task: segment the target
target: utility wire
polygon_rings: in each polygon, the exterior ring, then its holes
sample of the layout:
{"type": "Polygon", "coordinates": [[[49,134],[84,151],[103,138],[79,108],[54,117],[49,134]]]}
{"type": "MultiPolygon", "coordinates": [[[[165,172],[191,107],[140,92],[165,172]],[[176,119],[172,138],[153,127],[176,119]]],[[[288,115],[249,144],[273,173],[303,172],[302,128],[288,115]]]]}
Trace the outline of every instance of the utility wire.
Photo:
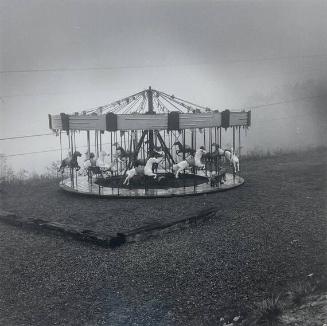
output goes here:
{"type": "Polygon", "coordinates": [[[315,54],[292,56],[267,57],[248,59],[230,59],[220,60],[208,62],[202,62],[190,64],[177,64],[145,65],[131,65],[111,67],[96,67],[74,68],[64,68],[66,67],[58,68],[40,68],[30,69],[4,70],[0,71],[0,74],[19,73],[29,73],[56,72],[60,71],[63,72],[86,71],[112,70],[127,69],[152,68],[168,67],[191,66],[208,65],[212,65],[220,63],[230,63],[253,62],[276,61],[288,60],[292,60],[296,58],[302,59],[307,58],[311,58],[326,57],[327,55],[325,52],[320,54],[315,54]]]}
{"type": "MultiPolygon", "coordinates": [[[[57,149],[45,150],[40,151],[28,152],[22,153],[18,153],[6,155],[2,155],[2,157],[10,157],[21,156],[35,154],[51,152],[54,152],[61,151],[61,147],[57,149]]],[[[79,148],[86,148],[89,146],[85,145],[83,146],[76,146],[79,148]]],[[[69,151],[71,149],[69,148],[63,148],[62,150],[65,151],[65,150],[69,151]]],[[[107,145],[111,143],[105,142],[107,143],[103,143],[102,145],[107,145]]]]}
{"type": "Polygon", "coordinates": [[[45,136],[54,135],[54,133],[47,133],[43,134],[37,134],[31,135],[17,136],[2,138],[0,138],[0,141],[7,140],[19,139],[26,138],[36,137],[45,136]]]}
{"type": "Polygon", "coordinates": [[[294,102],[298,102],[303,101],[308,99],[325,98],[327,97],[327,95],[319,95],[317,96],[309,96],[301,98],[287,100],[276,102],[275,102],[264,104],[259,105],[255,106],[249,106],[245,107],[248,109],[252,109],[265,108],[270,106],[274,106],[276,105],[290,103],[294,102]]]}

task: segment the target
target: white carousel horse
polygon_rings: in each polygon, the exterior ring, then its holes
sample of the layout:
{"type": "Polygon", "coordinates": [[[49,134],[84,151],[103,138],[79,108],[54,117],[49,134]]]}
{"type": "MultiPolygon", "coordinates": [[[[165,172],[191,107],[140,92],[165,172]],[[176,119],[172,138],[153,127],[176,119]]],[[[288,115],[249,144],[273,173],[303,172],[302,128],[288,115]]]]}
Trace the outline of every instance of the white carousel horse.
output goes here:
{"type": "Polygon", "coordinates": [[[235,173],[239,172],[240,169],[239,160],[235,153],[233,148],[222,150],[218,144],[215,143],[211,145],[214,146],[215,146],[215,151],[209,155],[212,157],[218,156],[222,157],[221,156],[225,157],[228,162],[233,166],[233,172],[235,173]]]}
{"type": "Polygon", "coordinates": [[[205,166],[201,161],[202,156],[207,153],[204,147],[202,145],[195,153],[194,159],[195,163],[195,167],[197,167],[203,169],[205,166]]]}
{"type": "Polygon", "coordinates": [[[106,152],[104,151],[100,151],[98,159],[96,161],[96,166],[97,166],[102,169],[108,169],[111,164],[110,164],[108,156],[106,152]]]}
{"type": "Polygon", "coordinates": [[[178,163],[173,165],[173,170],[176,171],[175,177],[178,178],[179,175],[183,170],[188,169],[193,166],[202,169],[206,166],[201,162],[201,161],[202,156],[207,153],[202,145],[196,152],[194,158],[190,157],[189,158],[178,163]]]}
{"type": "Polygon", "coordinates": [[[239,159],[235,154],[233,148],[230,149],[232,150],[225,150],[224,153],[225,157],[229,162],[232,166],[233,168],[233,172],[236,173],[240,171],[240,168],[239,159]]]}
{"type": "Polygon", "coordinates": [[[97,166],[96,165],[97,159],[95,157],[94,153],[91,152],[91,153],[86,152],[85,154],[85,158],[83,164],[83,168],[85,176],[86,175],[89,168],[97,166]]]}
{"type": "Polygon", "coordinates": [[[123,183],[124,184],[129,185],[130,181],[136,175],[153,176],[155,180],[157,176],[157,174],[153,173],[152,167],[154,163],[158,163],[157,164],[162,160],[154,157],[152,157],[148,159],[145,166],[141,166],[135,167],[131,169],[126,172],[127,175],[123,183]]]}

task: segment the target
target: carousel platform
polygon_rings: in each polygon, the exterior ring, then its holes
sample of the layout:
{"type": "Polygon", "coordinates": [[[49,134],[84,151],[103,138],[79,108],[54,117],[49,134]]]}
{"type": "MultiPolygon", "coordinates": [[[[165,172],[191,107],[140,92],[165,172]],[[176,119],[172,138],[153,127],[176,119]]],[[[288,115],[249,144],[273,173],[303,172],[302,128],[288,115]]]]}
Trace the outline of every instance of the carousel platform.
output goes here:
{"type": "Polygon", "coordinates": [[[208,177],[199,175],[188,174],[177,180],[173,178],[169,181],[159,182],[150,181],[146,184],[132,184],[128,186],[123,186],[121,181],[119,184],[113,177],[113,181],[93,178],[91,182],[87,176],[76,176],[73,179],[69,178],[63,180],[60,184],[61,189],[68,192],[83,195],[99,197],[114,198],[150,198],[167,197],[188,196],[226,191],[238,187],[244,183],[244,179],[236,174],[235,178],[232,174],[226,173],[226,180],[224,183],[217,186],[211,186],[208,177]]]}

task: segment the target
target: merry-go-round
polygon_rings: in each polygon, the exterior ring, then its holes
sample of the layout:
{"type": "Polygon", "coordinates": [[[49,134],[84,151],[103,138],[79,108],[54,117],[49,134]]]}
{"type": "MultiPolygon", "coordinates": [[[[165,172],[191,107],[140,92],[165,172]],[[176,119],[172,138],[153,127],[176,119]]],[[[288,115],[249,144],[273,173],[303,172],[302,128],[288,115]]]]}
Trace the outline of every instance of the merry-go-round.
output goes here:
{"type": "Polygon", "coordinates": [[[204,107],[154,89],[150,88],[107,105],[71,114],[49,115],[49,127],[60,138],[61,154],[61,164],[58,171],[61,175],[60,187],[66,191],[91,196],[122,198],[150,198],[194,195],[222,191],[237,187],[244,183],[244,179],[240,176],[241,129],[247,129],[251,122],[251,111],[234,112],[227,110],[221,111],[204,107]],[[222,131],[230,130],[232,145],[227,148],[222,148],[222,131]],[[63,136],[67,134],[67,157],[63,159],[63,136]],[[81,139],[85,141],[81,146],[81,139]]]}

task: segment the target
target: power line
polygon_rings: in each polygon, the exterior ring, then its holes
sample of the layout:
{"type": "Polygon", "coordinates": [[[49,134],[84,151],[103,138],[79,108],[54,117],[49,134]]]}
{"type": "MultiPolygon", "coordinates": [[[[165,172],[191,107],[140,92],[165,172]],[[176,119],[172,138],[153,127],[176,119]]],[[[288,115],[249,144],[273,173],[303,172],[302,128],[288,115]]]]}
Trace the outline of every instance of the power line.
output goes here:
{"type": "Polygon", "coordinates": [[[294,102],[298,102],[303,101],[308,99],[325,98],[327,97],[327,95],[319,95],[317,96],[309,96],[301,98],[285,100],[283,101],[269,103],[253,106],[249,106],[245,107],[248,109],[252,109],[265,108],[271,106],[273,106],[281,104],[285,104],[294,102]]]}
{"type": "MultiPolygon", "coordinates": [[[[52,152],[60,151],[61,149],[59,148],[60,149],[55,149],[39,151],[30,152],[20,153],[5,155],[2,156],[6,157],[10,157],[21,156],[35,154],[43,153],[52,152]]],[[[70,150],[68,149],[62,149],[64,150],[70,150]]]]}
{"type": "Polygon", "coordinates": [[[17,136],[2,138],[0,138],[0,141],[7,140],[19,139],[26,138],[36,137],[45,136],[54,135],[54,133],[47,133],[43,134],[37,134],[31,135],[17,136]]]}
{"type": "Polygon", "coordinates": [[[250,59],[249,58],[243,59],[229,59],[207,62],[203,62],[188,64],[163,64],[155,65],[157,64],[149,65],[127,65],[106,67],[96,67],[74,68],[68,68],[64,67],[58,68],[44,68],[28,69],[6,70],[0,71],[0,74],[19,73],[29,73],[56,72],[60,71],[63,72],[86,71],[112,70],[125,69],[153,68],[167,67],[190,66],[207,65],[211,65],[219,63],[232,63],[253,62],[276,61],[289,60],[297,58],[301,59],[308,58],[326,57],[327,54],[324,53],[320,54],[315,54],[292,56],[266,57],[250,59]]]}
{"type": "MultiPolygon", "coordinates": [[[[59,148],[57,149],[53,149],[38,151],[28,152],[22,153],[18,153],[6,155],[2,155],[2,157],[9,157],[22,156],[26,155],[37,154],[51,152],[57,152],[62,150],[65,151],[67,150],[68,151],[72,149],[68,148],[62,148],[64,149],[59,148]]],[[[77,146],[77,148],[87,148],[87,145],[83,145],[85,146],[77,146]]],[[[102,145],[107,145],[111,143],[105,142],[107,143],[103,143],[102,145]]]]}

